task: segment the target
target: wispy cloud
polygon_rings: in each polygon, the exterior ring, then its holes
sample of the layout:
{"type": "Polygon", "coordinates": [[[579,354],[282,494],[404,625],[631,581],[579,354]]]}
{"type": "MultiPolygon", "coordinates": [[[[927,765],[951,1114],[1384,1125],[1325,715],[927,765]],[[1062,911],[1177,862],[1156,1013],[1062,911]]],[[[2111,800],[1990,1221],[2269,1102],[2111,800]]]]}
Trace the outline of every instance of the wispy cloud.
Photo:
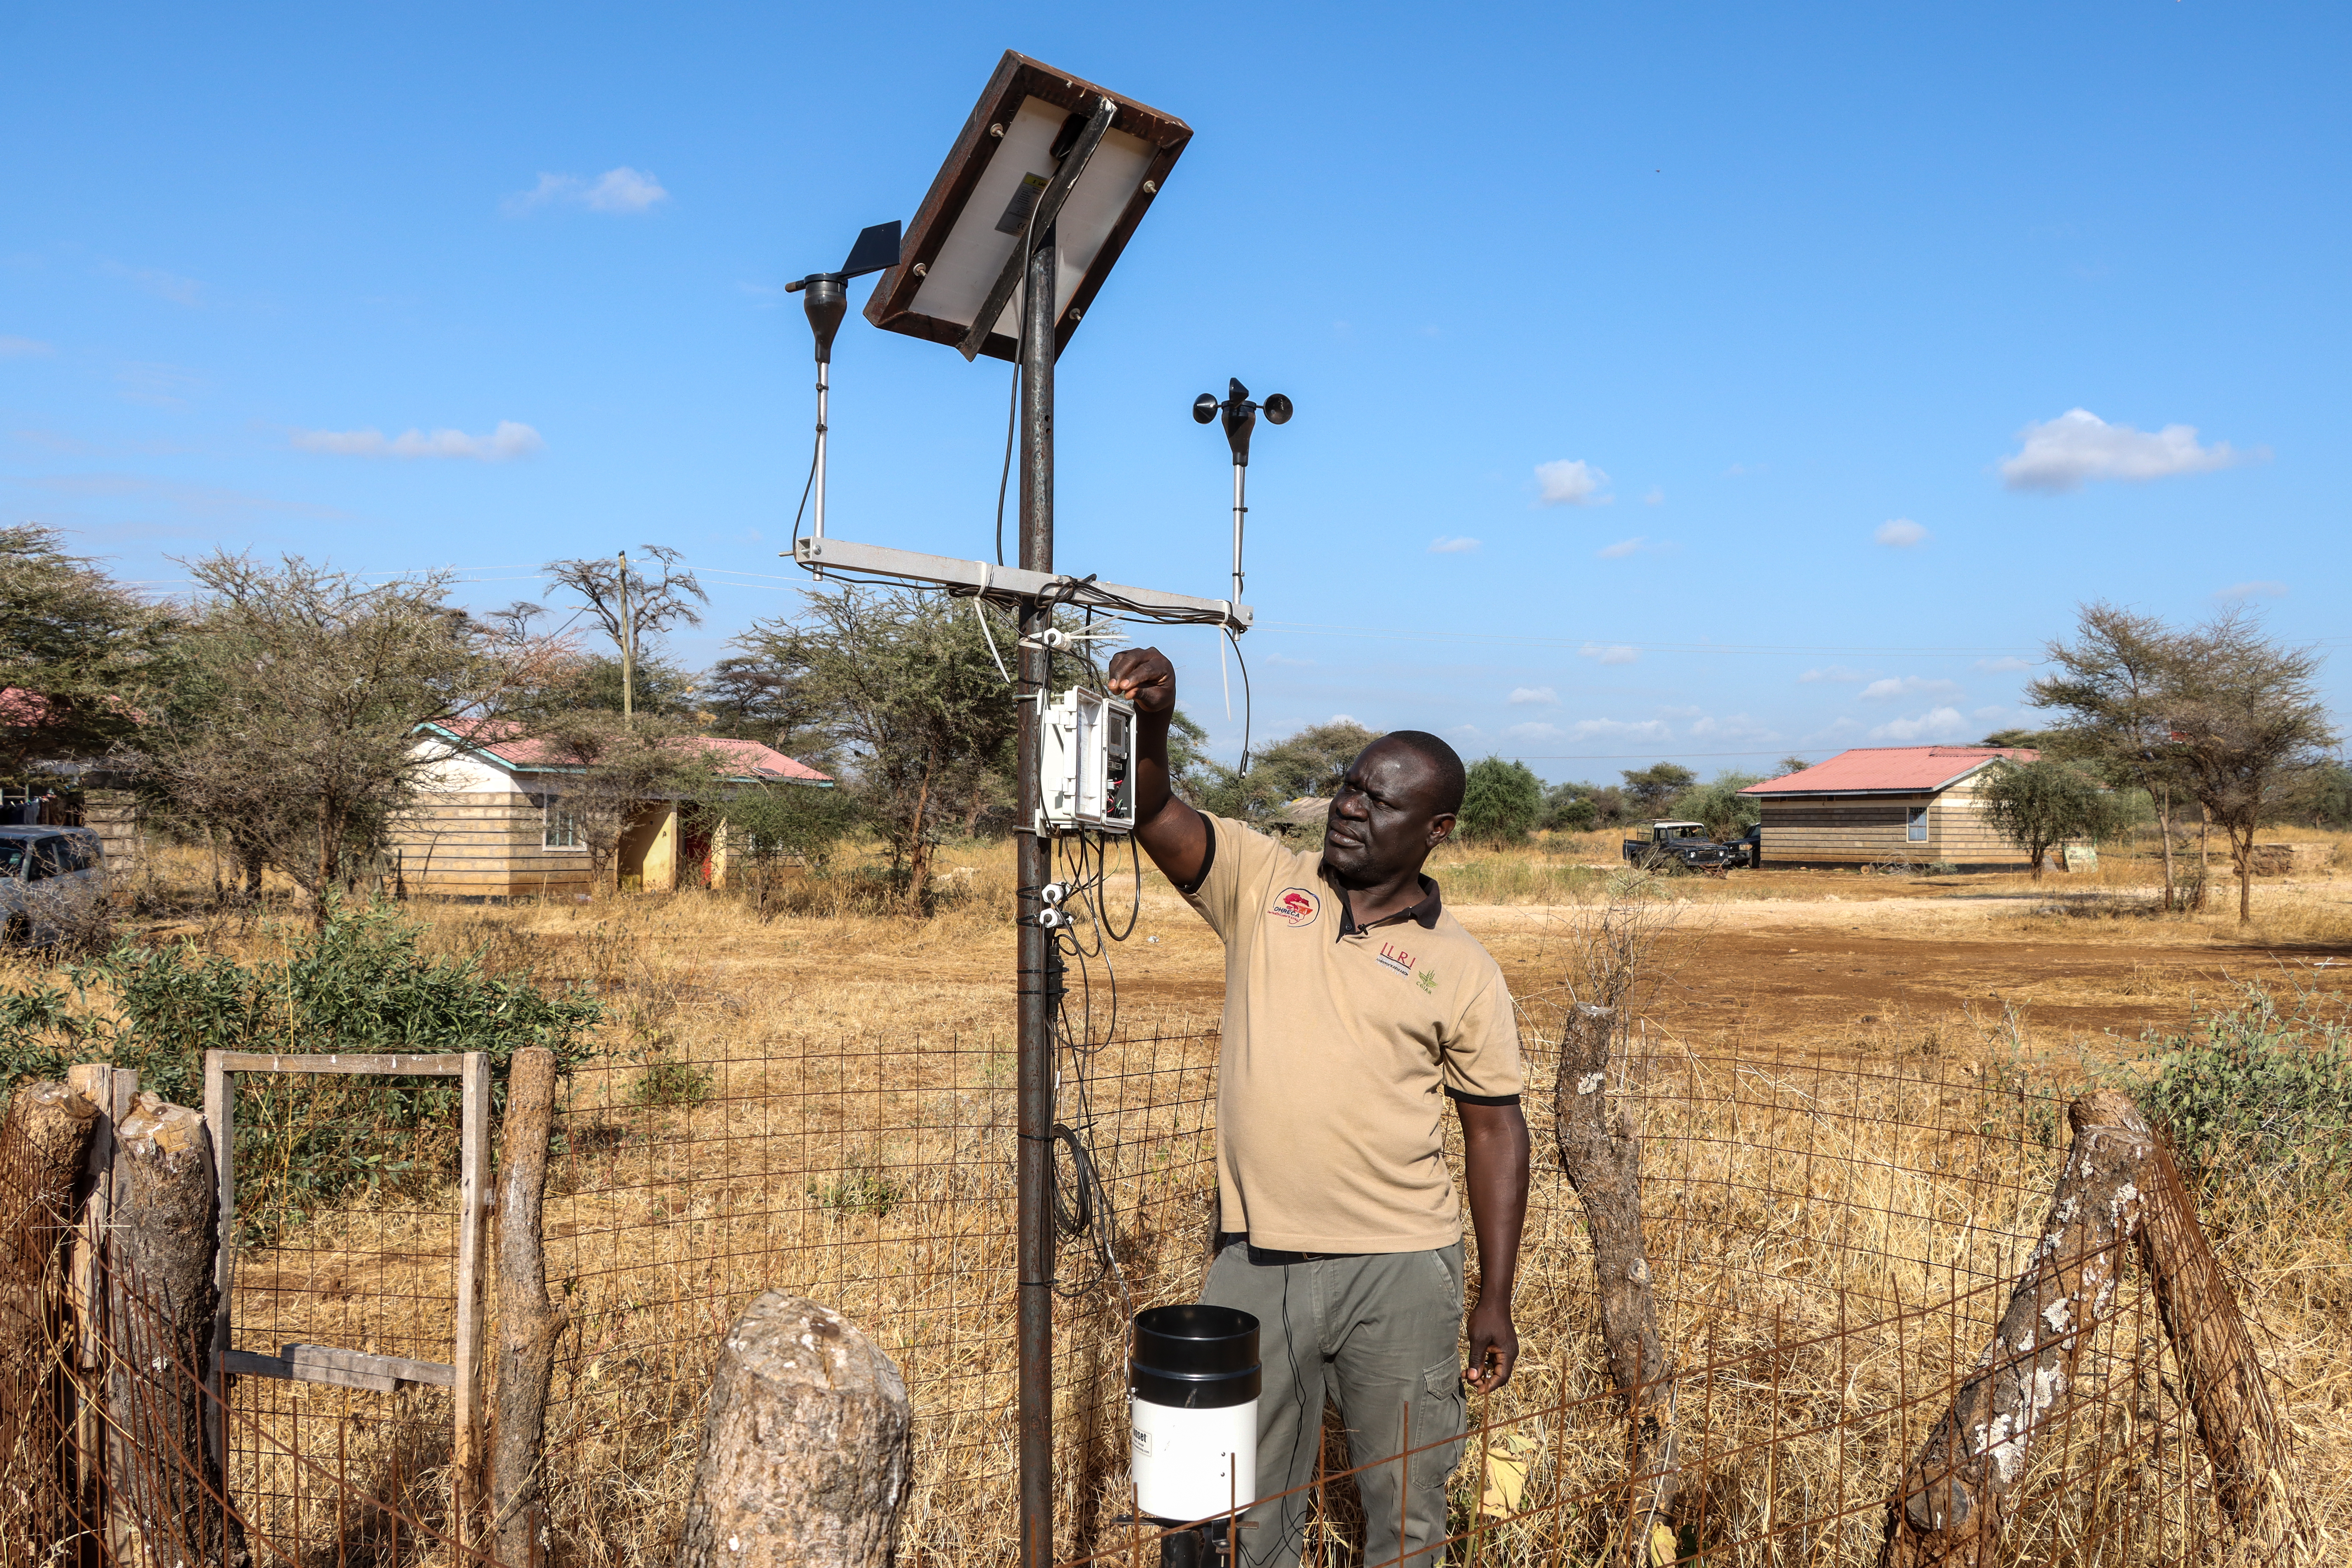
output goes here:
{"type": "Polygon", "coordinates": [[[1671,737],[1671,726],[1663,721],[1629,721],[1601,719],[1581,720],[1570,727],[1570,736],[1575,740],[1604,736],[1627,739],[1664,741],[1671,737]]]}
{"type": "Polygon", "coordinates": [[[1604,665],[1627,665],[1636,662],[1640,657],[1638,648],[1630,645],[1602,645],[1588,642],[1579,649],[1580,657],[1595,660],[1604,665]]]}
{"type": "Polygon", "coordinates": [[[1897,518],[1882,523],[1874,532],[1874,542],[1882,546],[1908,549],[1922,546],[1930,537],[1929,530],[1910,519],[1897,518]]]}
{"type": "Polygon", "coordinates": [[[2004,485],[2011,489],[2052,492],[2073,491],[2093,479],[2139,481],[2219,469],[2268,454],[2241,454],[2225,442],[2200,445],[2196,426],[2175,423],[2153,433],[2107,422],[2078,406],[2049,421],[2027,426],[2020,432],[2021,450],[1999,464],[2004,485]]]}
{"type": "Polygon", "coordinates": [[[1506,701],[1513,705],[1557,705],[1559,700],[1552,686],[1540,687],[1521,687],[1513,689],[1506,701]]]}
{"type": "Polygon", "coordinates": [[[1614,498],[1604,493],[1610,482],[1607,473],[1581,459],[1563,459],[1537,464],[1535,473],[1539,488],[1539,503],[1546,506],[1609,504],[1614,498]]]}
{"type": "Polygon", "coordinates": [[[100,260],[98,269],[105,275],[123,280],[155,297],[193,309],[201,303],[204,287],[200,282],[158,268],[137,268],[111,260],[100,260]]]}
{"type": "Polygon", "coordinates": [[[2032,668],[2035,661],[2016,656],[2002,656],[1977,659],[1973,667],[1979,670],[1997,673],[2016,671],[2032,668]]]}
{"type": "Polygon", "coordinates": [[[507,197],[501,207],[509,216],[520,216],[548,205],[569,205],[605,214],[640,215],[669,198],[669,194],[654,174],[624,165],[608,171],[592,180],[575,175],[541,173],[534,188],[507,197]]]}
{"type": "Polygon", "coordinates": [[[408,458],[467,458],[483,461],[505,461],[530,456],[544,449],[544,440],[530,425],[501,420],[489,434],[477,437],[446,427],[427,433],[414,428],[389,439],[377,429],[345,431],[293,431],[289,441],[297,449],[342,456],[408,458]]]}
{"type": "Polygon", "coordinates": [[[1946,679],[1908,676],[1898,678],[1886,678],[1869,683],[1858,695],[1861,700],[1880,701],[1908,696],[1924,696],[1931,698],[1958,698],[1964,689],[1955,682],[1946,679]]]}
{"type": "Polygon", "coordinates": [[[1972,728],[1957,710],[1949,706],[1937,706],[1922,714],[1894,720],[1870,730],[1871,738],[1902,742],[1960,739],[1967,735],[1972,728]]]}
{"type": "Polygon", "coordinates": [[[0,335],[0,359],[33,357],[48,355],[54,352],[53,345],[47,342],[22,337],[0,335]]]}
{"type": "Polygon", "coordinates": [[[173,364],[155,363],[134,363],[121,365],[115,374],[120,395],[124,400],[156,407],[177,409],[186,406],[189,398],[205,384],[197,373],[173,364]]]}
{"type": "Polygon", "coordinates": [[[1665,498],[1662,487],[1653,486],[1642,498],[1643,504],[1650,505],[1661,505],[1665,498]]]}
{"type": "Polygon", "coordinates": [[[1863,674],[1842,666],[1834,665],[1804,671],[1798,679],[1801,683],[1833,682],[1838,683],[1858,682],[1865,679],[1863,674]]]}
{"type": "Polygon", "coordinates": [[[1653,542],[1645,536],[1636,535],[1604,546],[1594,552],[1597,558],[1607,560],[1620,560],[1642,553],[1661,553],[1672,551],[1676,547],[1668,542],[1653,542]]]}
{"type": "Polygon", "coordinates": [[[1428,549],[1429,553],[1465,553],[1476,552],[1480,546],[1480,541],[1475,538],[1441,536],[1433,541],[1428,549]]]}
{"type": "Polygon", "coordinates": [[[2252,580],[2234,584],[2216,591],[2213,598],[2223,601],[2241,601],[2251,598],[2282,598],[2289,595],[2290,588],[2286,584],[2269,580],[2252,580]]]}
{"type": "Polygon", "coordinates": [[[1744,713],[1725,716],[1702,716],[1689,724],[1686,732],[1691,738],[1723,742],[1738,741],[1755,741],[1769,744],[1778,742],[1783,739],[1779,731],[1744,713]]]}

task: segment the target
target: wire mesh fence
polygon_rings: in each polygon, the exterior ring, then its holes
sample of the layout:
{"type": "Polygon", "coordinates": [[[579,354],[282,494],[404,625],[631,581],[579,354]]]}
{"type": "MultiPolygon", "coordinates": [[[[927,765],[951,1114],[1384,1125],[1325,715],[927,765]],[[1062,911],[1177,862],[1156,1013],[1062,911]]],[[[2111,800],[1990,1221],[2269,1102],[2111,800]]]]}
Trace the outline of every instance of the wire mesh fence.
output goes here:
{"type": "MultiPolygon", "coordinates": [[[[1635,1032],[1609,1082],[1643,1136],[1648,1258],[1675,1373],[1668,1400],[1679,1492],[1670,1515],[1649,1521],[1626,1466],[1626,1419],[1600,1351],[1589,1237],[1552,1148],[1556,1039],[1528,1037],[1535,1172],[1516,1304],[1523,1359],[1509,1386],[1471,1408],[1451,1488],[1451,1559],[1576,1564],[1617,1559],[1632,1529],[1655,1561],[1825,1565],[1876,1562],[1899,1475],[1979,1363],[2042,1226],[2067,1142],[2063,1096],[1956,1057],[1695,1047],[1635,1032]]],[[[691,1483],[709,1378],[725,1329],[755,1294],[774,1288],[825,1303],[856,1321],[898,1363],[915,1405],[915,1468],[898,1550],[911,1564],[1000,1564],[1014,1558],[1013,1059],[994,1037],[770,1039],[573,1071],[555,1126],[545,1213],[548,1274],[572,1318],[557,1356],[547,1427],[548,1562],[593,1565],[668,1562],[691,1483]]],[[[1067,1212],[1055,1331],[1056,1559],[1151,1558],[1151,1537],[1129,1521],[1124,1369],[1128,1314],[1196,1295],[1213,1235],[1213,1032],[1125,1036],[1062,1063],[1061,1201],[1078,1205],[1077,1157],[1090,1160],[1112,1210],[1108,1257],[1095,1252],[1093,1215],[1067,1212]]],[[[2068,1397],[2018,1454],[1996,1562],[2111,1565],[2207,1561],[2229,1538],[2176,1361],[2146,1281],[2126,1257],[2116,1289],[2078,1333],[2068,1397]]],[[[405,1384],[394,1393],[232,1378],[225,1511],[264,1562],[449,1562],[447,1394],[405,1384]]],[[[426,1170],[388,1196],[342,1201],[240,1251],[231,1296],[239,1347],[271,1352],[292,1341],[447,1360],[455,1216],[426,1170]]],[[[9,1361],[8,1500],[85,1526],[89,1494],[60,1481],[89,1451],[71,1419],[39,1415],[43,1380],[9,1361]]],[[[1317,1565],[1361,1562],[1361,1514],[1335,1416],[1307,1547],[1317,1565]]],[[[8,1332],[43,1329],[51,1226],[11,1221],[8,1332]]]]}

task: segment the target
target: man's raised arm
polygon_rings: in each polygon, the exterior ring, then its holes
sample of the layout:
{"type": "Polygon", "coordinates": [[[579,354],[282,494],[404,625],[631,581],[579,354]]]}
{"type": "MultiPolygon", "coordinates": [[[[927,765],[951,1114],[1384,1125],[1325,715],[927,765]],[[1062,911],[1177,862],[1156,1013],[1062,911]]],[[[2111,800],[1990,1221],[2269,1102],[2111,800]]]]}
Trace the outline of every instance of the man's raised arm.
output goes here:
{"type": "Polygon", "coordinates": [[[1209,850],[1209,825],[1196,810],[1175,796],[1171,786],[1168,742],[1170,724],[1175,703],[1175,676],[1171,661],[1154,647],[1120,651],[1109,663],[1108,683],[1110,694],[1133,700],[1138,713],[1134,778],[1136,837],[1155,864],[1179,888],[1190,888],[1200,879],[1209,850]]]}

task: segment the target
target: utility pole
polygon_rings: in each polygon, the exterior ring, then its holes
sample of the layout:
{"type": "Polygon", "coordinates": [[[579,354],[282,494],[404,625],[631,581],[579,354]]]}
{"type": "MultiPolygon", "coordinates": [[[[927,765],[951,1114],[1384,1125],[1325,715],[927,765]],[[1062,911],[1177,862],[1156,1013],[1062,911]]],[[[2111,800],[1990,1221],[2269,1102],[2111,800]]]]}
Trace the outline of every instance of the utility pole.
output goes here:
{"type": "Polygon", "coordinates": [[[629,575],[626,554],[625,551],[618,552],[618,584],[622,652],[623,697],[625,727],[633,725],[634,637],[629,599],[629,575]]]}
{"type": "MultiPolygon", "coordinates": [[[[1048,681],[1049,654],[1039,636],[1051,625],[1052,610],[1033,595],[1022,600],[1017,690],[1018,882],[1017,1212],[1018,1468],[1021,1568],[1049,1568],[1053,1561],[1052,1460],[1053,1453],[1052,1313],[1055,1239],[1050,1201],[1053,1052],[1050,1024],[1059,1004],[1060,967],[1052,932],[1040,923],[1042,889],[1051,880],[1053,839],[1041,830],[1040,721],[1048,681]]],[[[1021,311],[1022,467],[1019,566],[1029,572],[1053,572],[1054,416],[1057,259],[1055,226],[1046,226],[1027,258],[1021,311]]]]}

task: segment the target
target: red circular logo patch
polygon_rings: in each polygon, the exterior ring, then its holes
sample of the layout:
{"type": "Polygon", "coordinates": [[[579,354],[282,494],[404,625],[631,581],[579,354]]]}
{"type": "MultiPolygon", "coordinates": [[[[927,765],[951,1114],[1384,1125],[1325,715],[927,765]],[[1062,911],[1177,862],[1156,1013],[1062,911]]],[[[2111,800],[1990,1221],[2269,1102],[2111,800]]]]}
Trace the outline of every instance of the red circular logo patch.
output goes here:
{"type": "Polygon", "coordinates": [[[1284,921],[1293,929],[1314,922],[1319,914],[1320,900],[1315,892],[1304,888],[1293,887],[1285,889],[1278,895],[1269,912],[1284,921]]]}

